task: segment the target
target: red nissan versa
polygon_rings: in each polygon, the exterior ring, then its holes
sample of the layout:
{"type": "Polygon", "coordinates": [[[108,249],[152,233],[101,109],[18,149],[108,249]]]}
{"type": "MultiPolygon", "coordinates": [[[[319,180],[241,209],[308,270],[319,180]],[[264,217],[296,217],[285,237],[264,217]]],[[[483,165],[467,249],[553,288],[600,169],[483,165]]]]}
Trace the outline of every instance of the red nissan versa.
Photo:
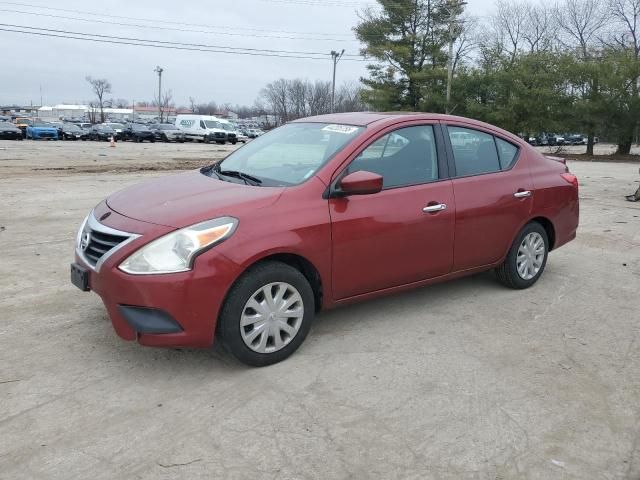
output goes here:
{"type": "Polygon", "coordinates": [[[544,157],[520,138],[493,126],[465,118],[432,114],[349,113],[308,118],[289,123],[241,147],[216,165],[144,183],[109,196],[89,214],[78,232],[71,282],[84,291],[93,290],[101,296],[118,336],[150,346],[210,347],[216,335],[239,360],[259,367],[286,359],[301,345],[318,310],[491,269],[507,287],[521,289],[533,285],[543,273],[549,252],[575,238],[579,213],[577,179],[562,162],[544,157]]]}

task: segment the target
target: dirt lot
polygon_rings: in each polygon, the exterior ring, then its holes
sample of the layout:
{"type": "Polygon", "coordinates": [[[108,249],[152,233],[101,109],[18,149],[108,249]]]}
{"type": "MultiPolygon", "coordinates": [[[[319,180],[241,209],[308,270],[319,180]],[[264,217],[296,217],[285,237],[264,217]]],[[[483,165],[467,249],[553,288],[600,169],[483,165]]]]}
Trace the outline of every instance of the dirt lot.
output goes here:
{"type": "Polygon", "coordinates": [[[284,363],[262,369],[246,369],[217,348],[211,351],[150,349],[122,341],[115,336],[98,296],[77,291],[68,281],[74,234],[86,212],[111,192],[168,170],[196,166],[233,148],[208,145],[119,144],[115,149],[96,143],[0,142],[0,479],[153,479],[186,478],[235,479],[366,479],[640,479],[640,204],[627,203],[622,196],[637,189],[638,165],[569,162],[581,182],[581,226],[577,240],[551,254],[545,275],[535,287],[521,292],[504,289],[486,274],[320,314],[301,350],[284,363]]]}

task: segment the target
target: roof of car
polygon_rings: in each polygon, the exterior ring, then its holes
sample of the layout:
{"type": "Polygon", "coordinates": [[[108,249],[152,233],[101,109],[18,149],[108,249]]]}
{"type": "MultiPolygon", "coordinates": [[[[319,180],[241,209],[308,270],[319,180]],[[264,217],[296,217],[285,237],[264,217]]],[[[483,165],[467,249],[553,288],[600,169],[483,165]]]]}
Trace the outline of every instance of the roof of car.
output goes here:
{"type": "Polygon", "coordinates": [[[437,113],[415,112],[353,112],[351,113],[338,113],[321,115],[298,119],[293,122],[303,122],[326,123],[344,124],[365,127],[375,123],[379,125],[387,125],[409,120],[422,120],[453,121],[467,123],[471,125],[482,126],[501,133],[517,141],[521,140],[511,133],[493,125],[477,120],[463,117],[437,113]]]}
{"type": "Polygon", "coordinates": [[[396,112],[357,112],[328,114],[309,117],[296,120],[298,122],[311,122],[334,123],[339,123],[360,126],[366,126],[376,122],[387,120],[398,121],[415,119],[434,120],[441,120],[445,119],[477,122],[476,120],[444,114],[423,112],[412,112],[398,111],[396,112]]]}

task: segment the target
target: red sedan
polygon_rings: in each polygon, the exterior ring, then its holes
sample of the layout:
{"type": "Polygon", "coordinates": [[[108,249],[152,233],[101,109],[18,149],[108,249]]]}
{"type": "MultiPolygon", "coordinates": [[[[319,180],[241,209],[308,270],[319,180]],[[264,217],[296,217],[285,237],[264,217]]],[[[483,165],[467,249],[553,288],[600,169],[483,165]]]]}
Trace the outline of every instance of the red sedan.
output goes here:
{"type": "Polygon", "coordinates": [[[83,290],[92,290],[101,296],[118,336],[144,345],[209,347],[217,336],[240,361],[257,366],[275,363],[291,355],[304,341],[316,312],[348,303],[493,269],[504,285],[521,290],[534,284],[543,273],[549,252],[575,238],[579,215],[578,180],[562,162],[544,157],[520,138],[493,126],[465,118],[432,114],[349,113],[314,117],[291,122],[243,146],[213,166],[143,183],[110,196],[90,213],[78,231],[75,262],[71,267],[72,282],[83,290]]]}

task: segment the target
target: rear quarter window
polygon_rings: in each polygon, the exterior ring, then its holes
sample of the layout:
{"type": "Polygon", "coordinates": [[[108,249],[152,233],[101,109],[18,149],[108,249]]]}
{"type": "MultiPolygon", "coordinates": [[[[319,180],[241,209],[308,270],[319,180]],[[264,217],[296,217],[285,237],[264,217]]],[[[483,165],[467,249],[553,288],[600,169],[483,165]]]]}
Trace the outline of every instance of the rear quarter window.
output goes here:
{"type": "Polygon", "coordinates": [[[511,143],[496,137],[496,144],[498,151],[501,168],[504,170],[511,168],[517,157],[518,156],[519,148],[511,143]]]}

